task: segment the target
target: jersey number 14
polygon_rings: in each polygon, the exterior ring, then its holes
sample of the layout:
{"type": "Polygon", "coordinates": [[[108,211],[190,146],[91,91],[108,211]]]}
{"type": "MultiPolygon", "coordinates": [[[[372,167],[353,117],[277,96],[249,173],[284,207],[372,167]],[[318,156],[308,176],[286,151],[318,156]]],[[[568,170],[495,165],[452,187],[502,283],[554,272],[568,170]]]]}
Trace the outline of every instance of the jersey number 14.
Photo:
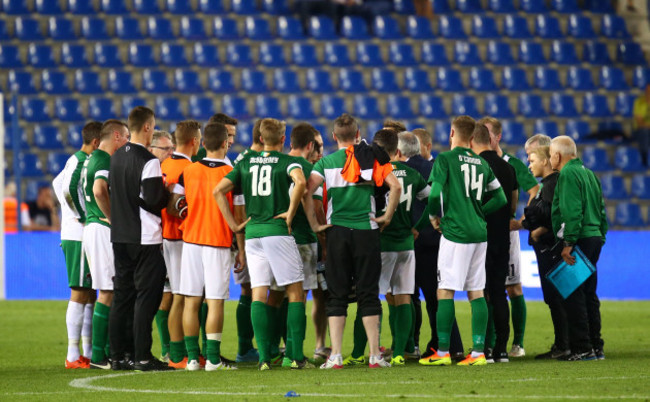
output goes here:
{"type": "Polygon", "coordinates": [[[249,171],[252,175],[252,196],[269,196],[271,193],[271,175],[272,167],[268,165],[254,165],[250,167],[249,171]]]}
{"type": "Polygon", "coordinates": [[[461,165],[461,170],[464,175],[464,180],[466,197],[470,198],[470,191],[476,190],[476,200],[480,202],[482,197],[483,183],[483,172],[477,175],[476,170],[476,165],[470,165],[465,163],[461,165]]]}

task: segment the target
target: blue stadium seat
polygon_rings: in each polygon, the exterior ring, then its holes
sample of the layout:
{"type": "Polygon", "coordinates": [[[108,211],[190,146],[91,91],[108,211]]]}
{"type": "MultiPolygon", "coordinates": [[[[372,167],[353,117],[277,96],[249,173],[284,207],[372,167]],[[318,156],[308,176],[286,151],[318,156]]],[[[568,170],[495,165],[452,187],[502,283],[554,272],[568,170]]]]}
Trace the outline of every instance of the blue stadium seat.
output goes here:
{"type": "Polygon", "coordinates": [[[591,39],[596,37],[596,34],[593,28],[590,18],[579,14],[573,14],[569,16],[568,25],[568,31],[567,33],[575,38],[582,39],[591,39]]]}
{"type": "Polygon", "coordinates": [[[229,64],[235,67],[246,67],[250,66],[254,64],[252,59],[251,50],[250,46],[244,44],[228,43],[226,51],[226,57],[229,64]]]}
{"type": "Polygon", "coordinates": [[[474,13],[483,12],[483,9],[480,0],[456,0],[456,6],[459,11],[465,13],[474,13]]]}
{"type": "Polygon", "coordinates": [[[168,83],[167,75],[165,71],[161,70],[145,69],[142,75],[142,89],[146,90],[147,92],[159,94],[160,93],[168,93],[172,91],[168,83]]]}
{"type": "Polygon", "coordinates": [[[500,38],[501,36],[499,33],[496,22],[493,18],[488,17],[480,15],[474,15],[472,22],[472,30],[473,36],[484,39],[500,38]]]}
{"type": "Polygon", "coordinates": [[[503,42],[491,41],[488,43],[487,54],[487,60],[492,64],[501,66],[515,64],[515,61],[512,52],[510,44],[503,42]]]}
{"type": "Polygon", "coordinates": [[[608,0],[591,0],[587,2],[588,4],[588,10],[593,13],[614,14],[615,12],[611,2],[608,0]]]}
{"type": "Polygon", "coordinates": [[[201,84],[199,75],[196,71],[190,70],[176,69],[174,72],[174,86],[177,91],[181,93],[203,93],[204,90],[201,84]]]}
{"type": "Polygon", "coordinates": [[[504,35],[512,39],[531,39],[532,37],[526,18],[521,16],[513,15],[506,15],[504,21],[504,35]]]}
{"type": "Polygon", "coordinates": [[[538,95],[527,93],[520,93],[518,100],[518,109],[520,114],[527,118],[542,118],[547,116],[547,113],[544,107],[542,102],[542,98],[538,95]]]}
{"type": "Polygon", "coordinates": [[[617,67],[603,66],[600,73],[600,86],[608,90],[630,90],[629,86],[626,81],[623,70],[617,67]]]}
{"type": "Polygon", "coordinates": [[[248,39],[253,40],[261,41],[268,40],[273,38],[268,20],[262,18],[252,17],[247,17],[245,21],[245,35],[248,39]]]}
{"type": "Polygon", "coordinates": [[[259,58],[260,64],[269,67],[285,67],[287,64],[284,54],[283,45],[273,44],[266,42],[260,45],[259,58]]]}
{"type": "Polygon", "coordinates": [[[176,35],[174,33],[171,21],[170,19],[159,17],[149,17],[147,22],[148,34],[152,39],[161,40],[168,40],[175,39],[176,35]]]}
{"type": "Polygon", "coordinates": [[[61,48],[61,55],[60,59],[62,64],[69,68],[84,68],[90,66],[88,55],[85,46],[76,44],[64,43],[61,48]]]}
{"type": "Polygon", "coordinates": [[[600,178],[602,189],[602,194],[605,199],[619,200],[623,200],[628,198],[629,196],[624,183],[623,177],[610,173],[606,173],[608,174],[603,174],[600,178]]]}
{"type": "Polygon", "coordinates": [[[493,72],[491,69],[485,68],[473,67],[470,71],[469,79],[470,87],[475,90],[484,92],[487,91],[497,91],[497,86],[495,82],[493,72]]]}
{"type": "Polygon", "coordinates": [[[289,16],[280,16],[278,19],[277,29],[278,31],[278,35],[281,39],[289,41],[300,40],[306,39],[303,29],[302,23],[297,18],[289,16]]]}
{"type": "MultiPolygon", "coordinates": [[[[67,1],[70,12],[74,14],[95,14],[96,12],[94,2],[85,0],[69,0],[67,1]]],[[[49,0],[44,1],[49,2],[49,0]]]]}
{"type": "Polygon", "coordinates": [[[94,48],[95,57],[94,58],[97,65],[101,67],[121,67],[124,65],[120,51],[117,45],[107,44],[101,43],[97,43],[94,48]]]}
{"type": "Polygon", "coordinates": [[[601,20],[601,34],[606,37],[612,39],[630,39],[631,37],[626,27],[625,20],[620,16],[613,14],[604,14],[601,20]]]}
{"type": "Polygon", "coordinates": [[[133,0],[133,7],[134,11],[138,14],[158,14],[162,12],[157,0],[133,0]]]}
{"type": "Polygon", "coordinates": [[[510,119],[515,117],[510,107],[508,98],[506,95],[488,94],[485,99],[485,109],[484,107],[485,114],[499,119],[510,119]]]}
{"type": "Polygon", "coordinates": [[[454,94],[452,101],[452,114],[457,116],[460,115],[468,115],[477,119],[480,115],[477,106],[475,97],[470,95],[454,94]]]}
{"type": "Polygon", "coordinates": [[[447,0],[433,0],[432,2],[433,8],[434,9],[436,14],[444,14],[451,13],[452,11],[451,7],[449,5],[449,1],[447,0]]]}
{"type": "Polygon", "coordinates": [[[422,61],[426,64],[430,66],[448,66],[450,65],[445,48],[443,44],[429,42],[425,42],[422,44],[421,55],[422,61]]]}
{"type": "Polygon", "coordinates": [[[579,64],[579,60],[577,54],[576,49],[574,44],[569,42],[553,41],[551,48],[551,61],[564,65],[572,65],[579,64]]]}
{"type": "Polygon", "coordinates": [[[166,0],[166,8],[170,13],[182,15],[187,14],[193,14],[194,12],[192,6],[192,2],[184,0],[166,0]]]}
{"type": "Polygon", "coordinates": [[[308,90],[317,93],[328,93],[335,92],[332,82],[331,75],[327,70],[315,69],[308,69],[306,73],[306,85],[308,90]]]}
{"type": "Polygon", "coordinates": [[[28,2],[23,0],[4,0],[2,3],[2,9],[4,13],[12,15],[25,14],[29,14],[30,10],[28,6],[28,2]]]}
{"type": "MultiPolygon", "coordinates": [[[[10,70],[8,75],[7,82],[7,88],[8,92],[14,92],[20,95],[28,95],[35,94],[38,92],[36,88],[35,81],[32,73],[24,71],[18,70],[10,70]]],[[[7,99],[5,102],[9,101],[7,99]]]]}
{"type": "Polygon", "coordinates": [[[418,98],[419,114],[423,117],[430,119],[448,119],[449,117],[444,107],[443,102],[441,98],[437,96],[427,94],[423,94],[418,98]]]}
{"type": "Polygon", "coordinates": [[[637,95],[627,92],[620,92],[617,94],[615,106],[616,113],[624,117],[629,118],[633,117],[633,110],[634,102],[637,95]]]}
{"type": "Polygon", "coordinates": [[[27,17],[17,17],[14,22],[14,26],[15,36],[19,39],[23,41],[35,41],[43,39],[43,35],[42,35],[39,21],[35,19],[27,17]]]}
{"type": "Polygon", "coordinates": [[[145,38],[141,31],[138,19],[132,17],[118,16],[115,20],[115,29],[116,35],[119,39],[124,40],[139,40],[145,38]]]}
{"type": "MultiPolygon", "coordinates": [[[[335,119],[341,115],[346,112],[345,102],[343,98],[337,96],[325,95],[321,100],[321,115],[325,118],[332,120],[335,119]]],[[[322,133],[324,138],[326,136],[322,133]]]]}
{"type": "Polygon", "coordinates": [[[389,16],[376,16],[374,20],[373,27],[373,31],[376,37],[380,39],[387,40],[393,40],[402,38],[398,22],[393,18],[389,16]]]}
{"type": "Polygon", "coordinates": [[[551,0],[551,9],[560,13],[576,13],[581,11],[578,5],[576,0],[551,0]]]}
{"type": "Polygon", "coordinates": [[[559,93],[555,93],[551,95],[550,104],[550,109],[551,113],[557,117],[566,118],[575,118],[579,116],[575,103],[573,95],[568,95],[559,93]]]}
{"type": "Polygon", "coordinates": [[[593,79],[591,71],[589,68],[584,68],[573,66],[571,66],[568,71],[567,78],[567,82],[568,86],[574,90],[579,91],[590,91],[596,89],[593,79]]]}
{"type": "Polygon", "coordinates": [[[352,66],[352,62],[350,58],[347,45],[333,42],[328,42],[325,46],[324,57],[327,64],[334,67],[345,67],[352,66]]]}
{"type": "Polygon", "coordinates": [[[644,89],[650,82],[650,68],[640,66],[636,66],[634,70],[633,81],[635,87],[640,89],[644,89]]]}
{"type": "Polygon", "coordinates": [[[439,32],[442,37],[449,39],[466,39],[467,36],[463,28],[462,22],[459,18],[451,16],[442,15],[439,20],[439,32]]]}
{"type": "Polygon", "coordinates": [[[389,59],[393,64],[397,66],[404,67],[415,66],[419,64],[415,57],[414,53],[413,48],[410,44],[393,42],[389,48],[389,59]]]}
{"type": "Polygon", "coordinates": [[[462,82],[460,71],[454,69],[448,68],[440,68],[437,72],[437,87],[446,92],[462,92],[465,88],[462,82]]]}
{"type": "Polygon", "coordinates": [[[107,14],[128,14],[129,10],[126,4],[126,0],[101,0],[100,7],[101,11],[107,14]]]}
{"type": "Polygon", "coordinates": [[[593,64],[610,65],[612,61],[606,44],[601,42],[589,41],[584,43],[583,48],[583,61],[593,64]]]}
{"type": "Polygon", "coordinates": [[[211,67],[220,65],[218,49],[216,45],[213,45],[200,42],[196,42],[193,47],[194,63],[202,67],[211,67]]]}
{"type": "Polygon", "coordinates": [[[414,68],[407,68],[404,73],[404,88],[412,92],[432,92],[434,89],[430,82],[429,75],[427,70],[418,69],[414,68]]]}
{"type": "Polygon", "coordinates": [[[308,27],[309,35],[313,38],[317,40],[333,40],[338,39],[333,21],[327,17],[321,16],[314,16],[310,18],[308,27]]]}
{"type": "Polygon", "coordinates": [[[208,73],[208,84],[211,91],[217,93],[229,93],[235,91],[235,86],[231,71],[216,69],[210,69],[208,73]]]}
{"type": "Polygon", "coordinates": [[[20,54],[19,50],[17,46],[7,45],[0,43],[0,68],[18,68],[24,66],[20,58],[20,54]]]}
{"type": "Polygon", "coordinates": [[[634,197],[646,200],[650,200],[650,176],[646,174],[637,174],[632,177],[631,184],[631,193],[634,197]]]}
{"type": "Polygon", "coordinates": [[[612,167],[609,161],[606,150],[602,148],[598,148],[594,146],[588,146],[585,146],[582,152],[582,160],[585,166],[591,170],[596,172],[600,172],[611,171],[612,167]]]}
{"type": "Polygon", "coordinates": [[[274,69],[273,73],[274,81],[274,87],[276,91],[283,93],[299,93],[303,91],[300,87],[298,76],[296,72],[292,70],[286,69],[274,69]]]}
{"type": "Polygon", "coordinates": [[[86,16],[81,19],[81,37],[87,40],[104,40],[109,39],[109,37],[105,19],[94,17],[90,17],[86,16]]]}
{"type": "Polygon", "coordinates": [[[129,94],[137,92],[134,82],[133,74],[131,72],[112,69],[108,73],[108,89],[112,92],[118,94],[129,94]]]}
{"type": "Polygon", "coordinates": [[[77,70],[75,73],[75,90],[82,94],[100,94],[104,92],[104,89],[102,85],[101,80],[100,74],[94,71],[88,70],[77,70]]]}
{"type": "Polygon", "coordinates": [[[42,164],[37,155],[32,153],[23,153],[19,155],[19,164],[21,171],[22,177],[42,177],[44,173],[42,168],[42,164]]]}
{"type": "MultiPolygon", "coordinates": [[[[517,145],[521,146],[526,142],[527,138],[523,124],[519,122],[512,120],[503,120],[502,123],[502,142],[511,145],[517,145]]],[[[492,114],[489,115],[493,116],[492,114]]]]}
{"type": "Polygon", "coordinates": [[[261,116],[279,119],[283,119],[284,117],[280,105],[280,101],[277,97],[258,95],[255,100],[255,108],[257,116],[261,116]]]}
{"type": "Polygon", "coordinates": [[[198,120],[207,120],[216,113],[216,109],[214,103],[213,98],[208,96],[202,96],[192,95],[189,99],[189,107],[188,109],[189,117],[198,120]]]}
{"type": "Polygon", "coordinates": [[[156,59],[153,46],[145,44],[140,44],[133,42],[129,47],[129,54],[128,58],[130,64],[136,67],[157,67],[159,64],[156,59]]]}
{"type": "Polygon", "coordinates": [[[525,41],[521,41],[519,49],[519,61],[529,65],[548,64],[541,44],[537,42],[525,41]]]}
{"type": "Polygon", "coordinates": [[[182,16],[180,23],[180,37],[181,37],[187,40],[203,40],[207,39],[207,35],[203,21],[201,18],[196,17],[182,16]]]}
{"type": "Polygon", "coordinates": [[[558,70],[548,67],[544,67],[538,66],[535,71],[535,87],[541,90],[548,91],[556,91],[561,90],[565,87],[561,83],[558,70]]]}
{"type": "Polygon", "coordinates": [[[538,37],[545,39],[561,39],[565,37],[560,27],[558,19],[549,15],[541,14],[536,16],[535,32],[538,37]]]}
{"type": "Polygon", "coordinates": [[[48,94],[67,94],[71,93],[66,74],[62,71],[44,69],[41,74],[41,89],[48,94]]]}
{"type": "Polygon", "coordinates": [[[603,142],[610,144],[615,144],[620,145],[620,140],[624,138],[625,136],[623,125],[620,121],[617,121],[608,119],[603,121],[599,121],[597,125],[597,133],[601,134],[605,137],[603,142]]]}
{"type": "Polygon", "coordinates": [[[127,96],[122,98],[121,106],[122,108],[122,116],[128,116],[132,109],[137,106],[146,106],[147,104],[146,100],[143,98],[132,96],[127,96]]]}
{"type": "Polygon", "coordinates": [[[257,8],[254,0],[232,0],[231,5],[231,11],[240,14],[247,15],[258,14],[259,12],[257,8]]]}
{"type": "Polygon", "coordinates": [[[63,150],[64,146],[62,141],[62,137],[57,127],[52,125],[41,125],[39,124],[34,126],[34,145],[38,148],[44,150],[63,150]]]}
{"type": "Polygon", "coordinates": [[[622,202],[616,205],[615,214],[614,224],[630,228],[636,228],[646,226],[642,216],[642,212],[640,206],[635,203],[626,202],[622,202]]]}
{"type": "MultiPolygon", "coordinates": [[[[30,147],[26,131],[22,127],[18,126],[19,149],[24,150],[31,148],[30,147]]],[[[4,138],[4,148],[10,151],[13,147],[13,132],[11,127],[7,127],[4,138]]]]}
{"type": "Polygon", "coordinates": [[[386,69],[374,68],[371,75],[371,85],[372,89],[382,93],[400,92],[400,88],[397,84],[397,80],[394,72],[390,70],[386,69]]]}
{"type": "Polygon", "coordinates": [[[489,0],[488,5],[489,10],[498,13],[515,13],[516,11],[513,0],[489,0]]]}
{"type": "Polygon", "coordinates": [[[186,67],[190,65],[190,64],[185,54],[185,46],[168,42],[164,42],[161,46],[161,60],[162,64],[168,67],[186,67]]]}
{"type": "Polygon", "coordinates": [[[248,69],[243,69],[241,77],[241,87],[244,91],[257,94],[266,93],[269,91],[266,83],[266,79],[265,74],[263,71],[248,69]]]}
{"type": "Polygon", "coordinates": [[[629,65],[645,65],[647,64],[645,56],[641,47],[638,43],[634,42],[625,42],[619,44],[617,50],[617,61],[629,65]]]}
{"type": "Polygon", "coordinates": [[[263,0],[263,10],[269,14],[278,15],[283,15],[291,13],[287,0],[263,0]]]}
{"type": "Polygon", "coordinates": [[[93,120],[100,121],[105,121],[109,119],[117,118],[118,116],[114,105],[112,99],[103,97],[91,97],[88,102],[88,117],[93,120]]]}
{"type": "Polygon", "coordinates": [[[383,66],[384,62],[381,53],[380,47],[376,44],[361,42],[359,42],[356,47],[357,57],[357,63],[365,67],[376,67],[383,66]]]}
{"type": "Polygon", "coordinates": [[[210,15],[215,14],[223,14],[225,11],[224,6],[222,0],[199,0],[199,10],[201,13],[210,15]]]}
{"type": "Polygon", "coordinates": [[[640,153],[638,149],[634,147],[620,146],[616,148],[614,159],[614,163],[616,168],[620,169],[624,172],[642,172],[646,170],[642,163],[640,153]]]}
{"type": "Polygon", "coordinates": [[[455,61],[461,65],[466,66],[470,66],[481,65],[484,63],[481,59],[478,51],[478,47],[474,44],[469,42],[457,41],[454,47],[454,57],[455,61]]]}
{"type": "Polygon", "coordinates": [[[232,18],[218,16],[214,18],[213,27],[213,34],[217,39],[226,40],[235,40],[240,39],[240,36],[237,21],[232,18]]]}
{"type": "Polygon", "coordinates": [[[585,121],[581,120],[568,120],[565,125],[565,129],[564,131],[565,135],[569,136],[574,139],[575,142],[581,144],[589,141],[588,137],[591,133],[591,129],[589,123],[585,121]]]}
{"type": "Polygon", "coordinates": [[[28,57],[29,63],[31,67],[40,68],[50,68],[57,64],[55,61],[52,47],[48,45],[38,45],[31,43],[28,49],[28,57]]]}
{"type": "Polygon", "coordinates": [[[537,119],[534,123],[534,127],[533,131],[536,133],[540,133],[545,134],[553,138],[559,135],[559,129],[558,125],[555,121],[551,120],[541,119],[537,119]]]}
{"type": "Polygon", "coordinates": [[[309,120],[317,118],[312,104],[311,98],[306,96],[290,95],[287,104],[288,116],[297,120],[309,120]]]}
{"type": "Polygon", "coordinates": [[[157,117],[161,120],[179,121],[184,119],[185,117],[181,107],[181,103],[177,97],[170,97],[160,96],[156,98],[155,107],[157,117]]]}
{"type": "Polygon", "coordinates": [[[7,22],[4,20],[0,20],[0,40],[9,40],[11,37],[9,32],[7,28],[7,22]]]}
{"type": "Polygon", "coordinates": [[[605,95],[601,95],[589,92],[584,95],[583,102],[583,112],[591,117],[602,118],[607,117],[611,117],[611,112],[605,95]]]}
{"type": "Polygon", "coordinates": [[[314,45],[299,43],[294,43],[292,47],[292,59],[294,64],[301,67],[314,67],[321,66],[317,56],[316,48],[314,45]]]}
{"type": "Polygon", "coordinates": [[[49,37],[55,40],[76,40],[77,36],[75,32],[74,26],[74,22],[70,19],[59,17],[50,17],[48,21],[48,27],[49,37]]]}
{"type": "Polygon", "coordinates": [[[504,88],[513,91],[527,91],[531,89],[526,72],[525,70],[517,67],[506,66],[502,71],[502,84],[504,88]]]}
{"type": "MultiPolygon", "coordinates": [[[[413,0],[395,0],[394,3],[394,7],[396,12],[401,14],[410,15],[414,14],[415,12],[414,3],[413,5],[413,0]]],[[[436,12],[438,12],[437,10],[436,8],[436,12]]]]}
{"type": "Polygon", "coordinates": [[[410,15],[407,20],[407,34],[410,38],[414,39],[423,40],[434,39],[435,37],[430,20],[425,17],[410,15]]]}
{"type": "Polygon", "coordinates": [[[353,69],[344,68],[339,71],[339,81],[340,89],[345,92],[350,92],[354,93],[367,91],[363,78],[363,74],[361,71],[353,69]]]}
{"type": "Polygon", "coordinates": [[[433,137],[435,142],[440,144],[444,146],[449,145],[449,138],[451,130],[451,124],[447,121],[436,121],[434,127],[433,137]]]}
{"type": "Polygon", "coordinates": [[[66,122],[74,122],[83,121],[84,117],[81,106],[80,101],[74,98],[57,98],[55,102],[55,117],[60,120],[66,122]]]}
{"type": "Polygon", "coordinates": [[[354,102],[354,114],[362,119],[381,119],[383,116],[379,109],[377,98],[375,97],[364,95],[355,95],[354,102]]]}

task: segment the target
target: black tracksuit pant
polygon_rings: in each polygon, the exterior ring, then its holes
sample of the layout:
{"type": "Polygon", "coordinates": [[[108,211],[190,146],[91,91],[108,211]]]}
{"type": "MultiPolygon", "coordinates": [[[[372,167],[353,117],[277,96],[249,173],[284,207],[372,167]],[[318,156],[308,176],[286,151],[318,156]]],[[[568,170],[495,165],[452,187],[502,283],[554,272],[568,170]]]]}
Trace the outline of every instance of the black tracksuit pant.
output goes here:
{"type": "Polygon", "coordinates": [[[554,250],[549,247],[545,247],[537,245],[533,245],[534,250],[537,258],[539,275],[544,299],[549,308],[551,316],[554,332],[554,343],[557,348],[561,350],[569,350],[569,339],[567,315],[564,304],[564,300],[557,290],[545,276],[555,267],[561,258],[560,254],[562,245],[560,243],[554,250]]]}
{"type": "Polygon", "coordinates": [[[495,354],[506,352],[510,332],[509,317],[509,305],[507,300],[505,283],[509,268],[509,242],[492,242],[488,241],[486,256],[486,294],[488,303],[492,306],[492,317],[496,334],[496,340],[494,350],[495,354]]]}

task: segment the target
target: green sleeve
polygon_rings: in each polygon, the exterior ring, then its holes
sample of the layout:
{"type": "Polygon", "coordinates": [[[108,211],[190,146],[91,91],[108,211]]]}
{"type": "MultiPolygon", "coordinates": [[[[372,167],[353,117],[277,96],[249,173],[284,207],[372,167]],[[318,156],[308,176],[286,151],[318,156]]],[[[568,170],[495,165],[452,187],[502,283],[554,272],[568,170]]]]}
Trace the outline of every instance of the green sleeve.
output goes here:
{"type": "Polygon", "coordinates": [[[528,168],[522,161],[515,157],[511,157],[508,161],[515,170],[517,181],[520,187],[524,189],[526,192],[539,184],[528,168]]]}
{"type": "Polygon", "coordinates": [[[583,221],[583,202],[584,198],[582,194],[582,188],[575,176],[575,171],[563,172],[559,177],[555,194],[558,195],[559,221],[560,228],[564,223],[564,232],[563,237],[566,242],[572,243],[576,243],[582,227],[583,221]]]}
{"type": "Polygon", "coordinates": [[[432,185],[428,200],[427,208],[425,208],[422,215],[414,227],[416,230],[420,231],[430,225],[429,216],[440,216],[440,197],[442,190],[442,185],[437,182],[433,182],[432,185]]]}
{"type": "Polygon", "coordinates": [[[602,190],[601,183],[597,176],[592,172],[592,173],[596,179],[597,183],[598,183],[601,202],[601,217],[600,228],[602,239],[603,245],[606,241],[606,236],[608,229],[607,213],[605,205],[605,200],[602,194],[602,190]]]}
{"type": "Polygon", "coordinates": [[[80,217],[78,222],[85,223],[85,212],[83,208],[79,199],[79,194],[78,189],[79,183],[81,179],[81,173],[83,166],[83,162],[79,160],[75,169],[72,174],[69,186],[69,194],[78,213],[80,217]]]}
{"type": "Polygon", "coordinates": [[[241,169],[242,163],[237,163],[234,167],[225,177],[231,181],[235,186],[236,187],[240,184],[241,174],[241,169]]]}
{"type": "Polygon", "coordinates": [[[484,215],[488,215],[496,211],[501,208],[507,204],[507,199],[504,192],[502,187],[500,187],[496,190],[493,190],[491,199],[482,206],[482,208],[484,215]]]}

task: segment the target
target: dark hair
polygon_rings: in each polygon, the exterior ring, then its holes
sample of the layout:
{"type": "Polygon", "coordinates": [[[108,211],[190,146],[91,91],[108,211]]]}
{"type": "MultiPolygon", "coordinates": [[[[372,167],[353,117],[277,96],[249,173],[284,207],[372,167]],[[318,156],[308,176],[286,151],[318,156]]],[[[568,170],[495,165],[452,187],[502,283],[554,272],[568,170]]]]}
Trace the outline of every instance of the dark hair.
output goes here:
{"type": "Polygon", "coordinates": [[[315,143],[315,136],[320,133],[310,124],[305,122],[302,122],[295,125],[292,130],[290,136],[291,147],[294,149],[303,149],[307,147],[310,143],[315,143]]]}
{"type": "Polygon", "coordinates": [[[151,119],[155,117],[154,111],[148,107],[142,106],[137,106],[129,113],[128,120],[128,127],[131,132],[140,132],[145,124],[151,119]]]}
{"type": "Polygon", "coordinates": [[[129,130],[127,125],[122,121],[115,119],[109,119],[103,123],[100,134],[100,141],[102,141],[110,138],[114,132],[120,128],[118,127],[125,127],[128,134],[129,130]]]}
{"type": "Polygon", "coordinates": [[[407,131],[406,126],[402,123],[398,121],[390,119],[388,119],[384,121],[383,126],[384,129],[389,129],[395,131],[399,134],[400,132],[407,131]]]}
{"type": "Polygon", "coordinates": [[[469,141],[471,137],[474,130],[476,124],[475,120],[471,117],[466,115],[455,117],[455,119],[452,122],[452,126],[455,130],[455,133],[459,136],[461,140],[465,141],[469,141]]]}
{"type": "Polygon", "coordinates": [[[488,129],[485,125],[478,123],[480,124],[476,124],[472,134],[472,139],[476,144],[485,145],[490,145],[490,134],[488,129]]]}
{"type": "Polygon", "coordinates": [[[197,130],[201,130],[201,125],[198,121],[192,120],[187,120],[179,122],[177,125],[174,136],[177,144],[182,146],[190,142],[197,135],[197,130]]]}
{"type": "Polygon", "coordinates": [[[215,151],[219,150],[228,137],[227,129],[224,124],[220,123],[209,123],[204,127],[203,140],[204,146],[207,151],[215,151]]]}
{"type": "Polygon", "coordinates": [[[218,113],[209,118],[208,124],[209,123],[220,123],[226,125],[231,125],[235,126],[238,124],[238,120],[223,113],[218,113]]]}
{"type": "Polygon", "coordinates": [[[99,140],[100,138],[102,127],[102,123],[98,121],[92,121],[84,125],[81,132],[84,145],[88,145],[92,143],[92,141],[96,139],[99,140]]]}
{"type": "Polygon", "coordinates": [[[346,142],[353,141],[358,131],[358,125],[355,119],[350,115],[346,113],[342,115],[335,119],[334,124],[334,132],[338,140],[346,142]]]}
{"type": "Polygon", "coordinates": [[[259,119],[255,121],[252,131],[252,134],[253,144],[262,144],[261,139],[261,135],[260,128],[262,120],[263,119],[259,119]]]}
{"type": "Polygon", "coordinates": [[[399,139],[398,134],[395,130],[389,129],[381,129],[375,133],[373,140],[374,143],[380,146],[391,156],[395,154],[398,148],[398,143],[399,139]]]}

